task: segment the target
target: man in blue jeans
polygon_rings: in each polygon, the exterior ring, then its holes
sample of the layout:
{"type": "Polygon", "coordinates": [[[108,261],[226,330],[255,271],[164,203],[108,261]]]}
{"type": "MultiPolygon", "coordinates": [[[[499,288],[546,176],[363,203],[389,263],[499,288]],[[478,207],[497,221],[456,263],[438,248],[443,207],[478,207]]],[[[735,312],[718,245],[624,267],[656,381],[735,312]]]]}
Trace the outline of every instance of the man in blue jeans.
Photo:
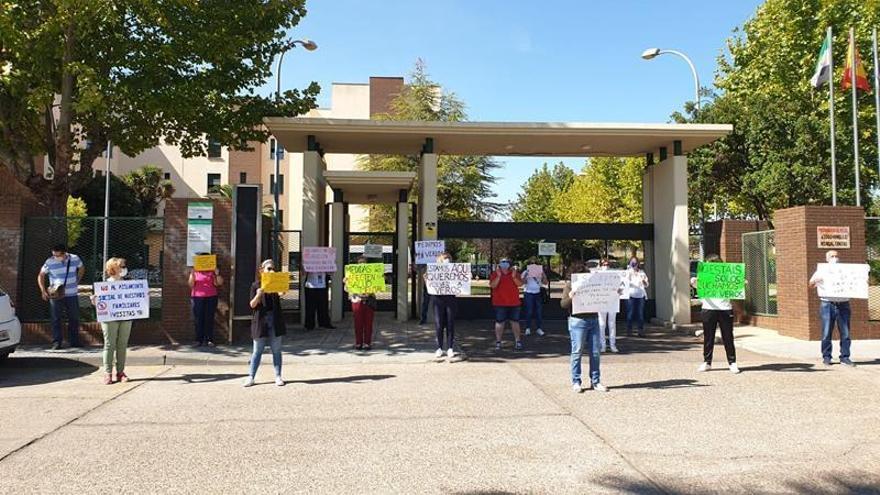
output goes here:
{"type": "MultiPolygon", "coordinates": [[[[820,297],[820,314],[822,322],[821,350],[823,359],[823,364],[827,366],[831,365],[832,355],[832,334],[836,321],[840,337],[840,363],[849,366],[855,366],[850,357],[851,340],[850,335],[850,306],[848,298],[828,297],[820,297]]],[[[821,287],[824,281],[822,273],[818,269],[810,278],[809,287],[821,287]]],[[[826,253],[826,261],[832,264],[840,262],[838,252],[833,250],[826,253]]]]}
{"type": "Polygon", "coordinates": [[[48,301],[50,305],[51,326],[53,335],[52,349],[56,350],[61,348],[63,337],[61,326],[61,315],[62,311],[66,312],[68,323],[68,334],[71,347],[80,347],[78,336],[79,328],[79,320],[78,285],[85,271],[83,263],[77,255],[68,253],[66,247],[62,244],[57,244],[51,248],[52,256],[45,261],[38,274],[37,281],[43,300],[48,301]]]}

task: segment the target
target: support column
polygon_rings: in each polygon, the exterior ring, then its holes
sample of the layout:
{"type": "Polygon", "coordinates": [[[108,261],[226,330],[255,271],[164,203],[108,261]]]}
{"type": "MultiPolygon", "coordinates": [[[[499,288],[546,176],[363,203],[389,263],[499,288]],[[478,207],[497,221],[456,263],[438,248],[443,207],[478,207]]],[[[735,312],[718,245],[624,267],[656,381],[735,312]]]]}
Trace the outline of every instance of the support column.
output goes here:
{"type": "Polygon", "coordinates": [[[303,155],[303,193],[302,216],[302,246],[320,246],[323,235],[324,210],[326,201],[326,185],[323,173],[325,169],[323,159],[317,151],[305,151],[303,155]]]}
{"type": "MultiPolygon", "coordinates": [[[[418,230],[414,233],[418,240],[436,240],[438,223],[437,200],[437,167],[439,156],[433,152],[433,138],[427,138],[423,148],[418,177],[419,184],[418,219],[418,230]]],[[[424,282],[421,276],[417,276],[417,308],[421,308],[424,292],[423,288],[424,282]]]]}
{"type": "Polygon", "coordinates": [[[330,313],[331,321],[338,322],[343,318],[344,296],[342,278],[342,273],[344,273],[344,241],[348,232],[348,226],[345,217],[345,205],[342,200],[343,200],[341,191],[338,192],[334,191],[334,201],[330,206],[332,227],[330,239],[330,245],[336,249],[336,260],[337,272],[333,278],[330,293],[330,313]]]}
{"type": "Polygon", "coordinates": [[[397,288],[396,295],[397,321],[403,322],[409,319],[408,289],[407,291],[409,270],[409,237],[408,233],[409,215],[409,209],[406,196],[408,191],[401,191],[402,201],[397,202],[397,211],[396,234],[397,246],[396,244],[397,257],[396,278],[395,283],[397,288]]]}
{"type": "MultiPolygon", "coordinates": [[[[642,180],[642,193],[643,197],[642,210],[643,223],[654,224],[654,185],[653,175],[655,166],[654,161],[654,155],[650,152],[646,157],[647,166],[643,169],[642,180]]],[[[654,245],[655,241],[647,241],[643,241],[644,259],[644,270],[651,282],[647,290],[648,300],[654,300],[655,304],[655,316],[657,296],[655,281],[656,283],[656,264],[654,259],[655,253],[654,245]]]]}

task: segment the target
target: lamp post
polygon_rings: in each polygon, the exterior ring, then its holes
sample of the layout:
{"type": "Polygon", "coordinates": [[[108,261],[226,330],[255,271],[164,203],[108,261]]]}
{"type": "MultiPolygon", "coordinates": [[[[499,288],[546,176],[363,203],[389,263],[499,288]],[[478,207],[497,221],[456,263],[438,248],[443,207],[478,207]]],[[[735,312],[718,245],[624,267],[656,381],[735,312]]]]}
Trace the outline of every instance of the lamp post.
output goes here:
{"type": "MultiPolygon", "coordinates": [[[[280,144],[278,138],[273,136],[275,145],[274,154],[274,186],[273,194],[274,204],[273,221],[272,252],[271,256],[277,267],[281,265],[279,244],[280,226],[279,212],[280,200],[280,152],[280,144]]],[[[317,48],[317,44],[308,39],[303,40],[294,40],[289,42],[279,55],[276,72],[276,90],[275,95],[276,103],[280,102],[281,76],[281,67],[284,56],[288,50],[292,49],[298,44],[308,51],[313,51],[317,48]]]]}
{"type": "MultiPolygon", "coordinates": [[[[110,198],[109,200],[110,188],[110,166],[112,150],[112,141],[108,138],[106,153],[105,180],[105,192],[103,238],[103,266],[105,266],[108,259],[109,212],[110,198]]],[[[102,269],[102,273],[104,273],[104,278],[106,281],[107,276],[106,272],[102,269]]]]}
{"type": "Polygon", "coordinates": [[[698,74],[692,61],[683,53],[676,50],[666,49],[662,50],[658,48],[649,48],[642,53],[641,57],[646,60],[650,60],[660,55],[667,54],[677,55],[686,61],[690,68],[694,79],[695,89],[695,102],[697,111],[700,111],[700,86],[698,74]]]}

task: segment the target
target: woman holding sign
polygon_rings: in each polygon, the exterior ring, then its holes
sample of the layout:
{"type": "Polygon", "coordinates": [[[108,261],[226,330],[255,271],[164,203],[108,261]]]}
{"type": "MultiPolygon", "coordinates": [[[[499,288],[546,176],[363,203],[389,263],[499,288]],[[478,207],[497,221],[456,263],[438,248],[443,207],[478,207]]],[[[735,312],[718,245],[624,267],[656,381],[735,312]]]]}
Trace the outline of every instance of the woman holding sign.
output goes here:
{"type": "Polygon", "coordinates": [[[569,278],[566,282],[562,292],[561,307],[569,311],[568,326],[571,342],[571,354],[570,361],[572,388],[575,393],[581,393],[583,389],[582,384],[582,373],[581,360],[585,341],[589,355],[589,365],[590,381],[593,389],[602,392],[608,392],[607,388],[600,382],[600,353],[603,339],[600,334],[597,313],[574,313],[573,299],[582,288],[572,285],[571,276],[575,274],[586,273],[583,261],[574,261],[569,267],[568,274],[569,278]]]}
{"type": "MultiPolygon", "coordinates": [[[[103,357],[103,366],[105,371],[104,384],[113,384],[112,373],[115,360],[118,382],[126,382],[130,380],[124,372],[127,353],[127,348],[132,326],[132,320],[117,320],[100,323],[104,340],[103,357]]],[[[121,281],[127,274],[126,259],[113,257],[106,261],[105,267],[106,281],[111,282],[121,281]]],[[[92,295],[92,303],[96,305],[96,298],[92,295]]]]}
{"type": "MultiPolygon", "coordinates": [[[[249,304],[253,311],[251,334],[253,341],[253,352],[250,362],[249,376],[245,380],[243,386],[248,387],[253,385],[265,346],[269,344],[272,351],[276,385],[281,386],[285,384],[282,378],[282,338],[286,333],[279,294],[264,292],[261,286],[261,282],[257,281],[252,284],[250,291],[251,298],[249,304]]],[[[261,265],[261,273],[269,273],[274,271],[274,261],[267,258],[261,265]]]]}
{"type": "Polygon", "coordinates": [[[542,329],[542,312],[543,308],[542,287],[549,286],[549,281],[546,276],[543,266],[538,263],[537,259],[533,257],[529,259],[526,269],[522,272],[521,277],[524,283],[525,329],[525,336],[531,335],[532,322],[534,321],[536,332],[538,336],[543,336],[544,332],[542,329]]]}
{"type": "MultiPolygon", "coordinates": [[[[348,277],[342,280],[345,285],[345,290],[350,294],[355,332],[355,349],[360,350],[371,350],[372,346],[373,322],[377,301],[374,293],[352,293],[348,286],[348,277]]],[[[367,257],[362,256],[357,259],[357,264],[364,264],[368,262],[367,257]]]]}
{"type": "Polygon", "coordinates": [[[648,277],[645,272],[641,269],[638,259],[634,255],[630,260],[625,276],[628,285],[629,295],[627,302],[627,313],[626,317],[627,335],[631,337],[633,322],[637,323],[638,337],[644,337],[644,311],[647,294],[646,290],[649,285],[648,277]]]}
{"type": "MultiPolygon", "coordinates": [[[[700,300],[702,305],[701,316],[703,331],[703,353],[704,361],[697,370],[701,372],[705,372],[710,370],[712,366],[713,354],[715,343],[716,328],[720,327],[721,334],[726,353],[730,371],[735,374],[740,372],[736,362],[736,353],[734,344],[733,325],[734,318],[732,305],[730,299],[704,298],[700,300]]],[[[706,263],[723,263],[718,255],[713,254],[706,257],[706,263]]],[[[691,285],[697,289],[697,278],[691,278],[691,285]]]]}
{"type": "MultiPolygon", "coordinates": [[[[218,302],[218,289],[224,282],[215,261],[215,268],[208,270],[197,270],[193,268],[189,275],[188,283],[191,288],[191,297],[197,345],[203,345],[214,346],[213,337],[214,318],[218,302]]],[[[210,254],[208,253],[196,253],[197,257],[210,254]]]]}
{"type": "MultiPolygon", "coordinates": [[[[453,348],[454,344],[454,334],[455,318],[457,310],[456,296],[449,294],[437,294],[430,296],[434,305],[434,314],[435,330],[438,347],[435,353],[436,358],[442,358],[444,353],[443,349],[445,339],[447,344],[446,356],[451,360],[455,355],[453,348]],[[444,337],[444,330],[445,328],[446,340],[444,337]]],[[[436,264],[443,264],[447,266],[451,262],[451,258],[449,254],[445,252],[437,257],[436,264]]],[[[427,281],[427,273],[424,275],[427,281]]]]}

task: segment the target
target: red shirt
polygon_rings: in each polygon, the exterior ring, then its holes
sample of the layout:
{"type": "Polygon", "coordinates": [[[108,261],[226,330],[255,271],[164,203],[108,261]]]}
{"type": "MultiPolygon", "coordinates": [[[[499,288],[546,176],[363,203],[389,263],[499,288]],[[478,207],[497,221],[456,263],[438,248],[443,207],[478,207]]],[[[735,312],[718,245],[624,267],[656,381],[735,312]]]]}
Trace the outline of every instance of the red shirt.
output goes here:
{"type": "MultiPolygon", "coordinates": [[[[496,288],[492,289],[492,306],[515,307],[520,305],[519,290],[514,280],[514,271],[510,270],[507,274],[501,273],[500,277],[500,281],[496,288]]],[[[493,272],[490,277],[490,282],[494,282],[498,277],[498,272],[493,272]]]]}

